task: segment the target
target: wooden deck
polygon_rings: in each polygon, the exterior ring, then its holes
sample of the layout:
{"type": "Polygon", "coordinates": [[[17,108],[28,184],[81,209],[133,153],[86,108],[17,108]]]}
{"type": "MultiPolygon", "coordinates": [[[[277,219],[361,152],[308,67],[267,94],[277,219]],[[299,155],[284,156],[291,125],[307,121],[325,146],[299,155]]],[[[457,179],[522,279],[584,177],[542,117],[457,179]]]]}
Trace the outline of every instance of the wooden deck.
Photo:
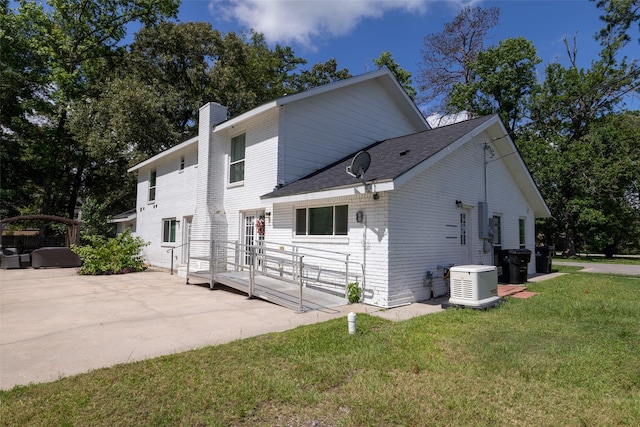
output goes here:
{"type": "MultiPolygon", "coordinates": [[[[260,275],[256,275],[255,278],[253,296],[294,310],[299,311],[299,288],[290,282],[260,275]]],[[[335,307],[346,305],[348,301],[343,297],[339,296],[323,291],[307,287],[303,287],[302,310],[304,312],[317,310],[322,311],[336,312],[335,307]]],[[[220,273],[216,275],[215,282],[249,294],[249,271],[231,272],[220,273]]],[[[190,276],[201,278],[208,283],[210,279],[209,272],[195,273],[191,272],[190,276]]]]}

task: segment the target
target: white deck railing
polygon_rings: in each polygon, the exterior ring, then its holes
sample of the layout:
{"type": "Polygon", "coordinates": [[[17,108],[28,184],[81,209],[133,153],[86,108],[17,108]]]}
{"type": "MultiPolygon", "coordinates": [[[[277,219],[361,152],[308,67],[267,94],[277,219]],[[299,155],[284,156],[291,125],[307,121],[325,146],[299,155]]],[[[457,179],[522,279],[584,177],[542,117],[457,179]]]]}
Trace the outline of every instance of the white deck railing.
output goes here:
{"type": "Polygon", "coordinates": [[[191,240],[188,248],[187,279],[188,283],[192,260],[201,264],[205,261],[208,265],[206,269],[210,276],[210,286],[212,287],[218,275],[228,272],[240,272],[244,271],[249,273],[249,295],[253,297],[253,290],[256,274],[293,284],[299,288],[299,298],[301,306],[303,288],[308,287],[340,296],[346,299],[349,283],[358,282],[364,287],[364,272],[362,264],[350,261],[350,254],[309,247],[265,241],[260,241],[252,246],[235,241],[225,241],[191,240]]]}

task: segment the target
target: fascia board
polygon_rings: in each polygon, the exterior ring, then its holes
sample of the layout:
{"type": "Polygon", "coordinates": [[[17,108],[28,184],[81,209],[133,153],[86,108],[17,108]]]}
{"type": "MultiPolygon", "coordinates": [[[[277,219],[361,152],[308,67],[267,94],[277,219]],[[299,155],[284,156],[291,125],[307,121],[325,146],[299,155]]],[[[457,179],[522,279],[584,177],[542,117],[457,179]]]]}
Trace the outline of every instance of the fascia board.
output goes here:
{"type": "Polygon", "coordinates": [[[113,218],[108,221],[110,223],[116,223],[127,222],[137,218],[137,216],[136,214],[132,214],[132,215],[122,218],[113,219],[113,218]]]}
{"type": "Polygon", "coordinates": [[[213,132],[217,132],[229,129],[243,122],[251,119],[261,114],[278,106],[277,101],[273,101],[266,103],[238,116],[223,122],[213,127],[213,132]]]}
{"type": "Polygon", "coordinates": [[[499,128],[498,132],[487,131],[500,156],[518,183],[524,194],[534,211],[535,218],[548,218],[552,216],[549,208],[539,190],[517,148],[512,140],[508,135],[507,131],[502,122],[498,119],[497,124],[499,128]]]}
{"type": "Polygon", "coordinates": [[[390,181],[382,183],[368,183],[366,184],[372,188],[366,190],[362,184],[356,186],[306,193],[277,197],[262,198],[265,200],[272,200],[274,204],[303,202],[324,199],[340,197],[346,197],[365,194],[367,192],[377,192],[392,191],[394,188],[394,183],[390,181]]]}
{"type": "Polygon", "coordinates": [[[298,93],[290,95],[286,95],[277,99],[275,102],[280,106],[299,101],[310,97],[340,89],[349,86],[365,81],[377,78],[390,73],[387,69],[382,69],[367,73],[366,73],[346,79],[333,82],[320,86],[314,87],[298,93]]]}
{"type": "Polygon", "coordinates": [[[198,137],[196,136],[179,144],[156,155],[128,169],[127,172],[132,172],[142,168],[151,164],[165,157],[167,157],[188,147],[193,144],[198,142],[198,137]]]}

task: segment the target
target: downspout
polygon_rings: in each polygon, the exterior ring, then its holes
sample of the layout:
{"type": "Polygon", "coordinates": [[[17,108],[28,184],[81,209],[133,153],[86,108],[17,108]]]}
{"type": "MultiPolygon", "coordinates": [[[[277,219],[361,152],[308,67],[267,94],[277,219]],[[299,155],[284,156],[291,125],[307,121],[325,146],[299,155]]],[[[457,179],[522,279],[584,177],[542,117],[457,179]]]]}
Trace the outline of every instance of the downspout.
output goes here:
{"type": "Polygon", "coordinates": [[[362,302],[364,299],[364,295],[366,280],[365,282],[366,268],[366,264],[367,242],[367,237],[366,239],[367,231],[367,215],[363,214],[364,218],[363,219],[364,228],[363,229],[363,237],[362,241],[363,249],[363,269],[362,273],[363,275],[362,279],[362,283],[361,290],[362,288],[361,298],[362,302]]]}
{"type": "MultiPolygon", "coordinates": [[[[487,215],[489,214],[488,203],[488,185],[487,172],[488,168],[487,151],[491,151],[493,158],[493,152],[491,146],[486,141],[483,148],[484,166],[483,170],[484,176],[484,202],[487,207],[487,215]]],[[[493,246],[488,239],[484,238],[483,241],[483,250],[484,254],[492,252],[493,246]]]]}

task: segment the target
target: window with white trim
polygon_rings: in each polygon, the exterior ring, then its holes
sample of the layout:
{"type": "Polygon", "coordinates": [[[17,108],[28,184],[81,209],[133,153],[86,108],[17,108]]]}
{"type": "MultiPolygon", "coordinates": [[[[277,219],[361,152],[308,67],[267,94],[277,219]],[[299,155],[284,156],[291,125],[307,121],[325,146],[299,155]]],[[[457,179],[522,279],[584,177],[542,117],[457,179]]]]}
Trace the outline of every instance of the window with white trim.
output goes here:
{"type": "Polygon", "coordinates": [[[337,205],[335,206],[330,206],[303,208],[296,209],[295,218],[296,222],[295,227],[295,234],[299,236],[304,235],[315,236],[348,235],[348,205],[337,205]]]}
{"type": "Polygon", "coordinates": [[[495,215],[493,217],[493,242],[494,246],[501,246],[501,216],[495,215]]]}
{"type": "Polygon", "coordinates": [[[494,258],[494,266],[500,266],[502,265],[500,257],[500,252],[502,248],[501,237],[501,215],[493,215],[493,236],[494,258]]]}
{"type": "Polygon", "coordinates": [[[176,218],[169,218],[167,219],[163,219],[163,224],[162,243],[176,243],[176,218]]]}
{"type": "Polygon", "coordinates": [[[245,134],[241,134],[231,139],[230,167],[229,165],[229,183],[234,183],[244,181],[245,163],[245,134]]]}
{"type": "Polygon", "coordinates": [[[524,218],[519,218],[519,239],[520,249],[524,249],[526,245],[526,223],[524,218]]]}
{"type": "Polygon", "coordinates": [[[148,202],[152,202],[155,201],[156,197],[156,185],[157,173],[157,169],[153,168],[155,169],[150,170],[149,181],[148,202]]]}

